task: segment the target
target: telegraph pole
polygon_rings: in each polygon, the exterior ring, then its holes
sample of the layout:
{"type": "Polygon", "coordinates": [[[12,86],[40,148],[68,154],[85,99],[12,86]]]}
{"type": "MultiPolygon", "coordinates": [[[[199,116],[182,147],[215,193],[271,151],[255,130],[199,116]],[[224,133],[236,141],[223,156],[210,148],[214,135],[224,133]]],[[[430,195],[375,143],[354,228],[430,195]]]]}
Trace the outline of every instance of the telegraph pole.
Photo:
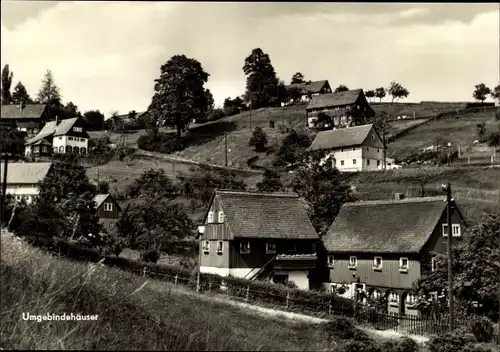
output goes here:
{"type": "Polygon", "coordinates": [[[7,180],[8,159],[8,155],[7,151],[4,151],[4,165],[3,176],[3,180],[0,198],[0,228],[4,221],[4,215],[6,206],[5,205],[6,196],[7,180]]]}
{"type": "Polygon", "coordinates": [[[446,197],[447,205],[447,227],[448,243],[447,247],[448,265],[448,290],[449,312],[449,326],[450,332],[453,332],[453,283],[452,260],[452,231],[451,208],[452,199],[451,194],[451,185],[449,182],[446,187],[446,191],[447,199],[446,197]]]}
{"type": "Polygon", "coordinates": [[[228,155],[227,138],[227,134],[228,133],[224,132],[224,136],[225,150],[225,166],[228,166],[228,155]]]}

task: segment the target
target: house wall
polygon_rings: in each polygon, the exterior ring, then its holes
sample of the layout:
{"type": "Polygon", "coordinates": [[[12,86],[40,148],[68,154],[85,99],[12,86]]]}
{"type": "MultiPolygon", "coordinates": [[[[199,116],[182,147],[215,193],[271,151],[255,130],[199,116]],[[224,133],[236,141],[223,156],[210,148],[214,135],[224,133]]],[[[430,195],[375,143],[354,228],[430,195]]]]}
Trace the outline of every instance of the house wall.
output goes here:
{"type": "Polygon", "coordinates": [[[87,153],[88,149],[88,139],[83,137],[75,137],[66,135],[64,136],[57,136],[53,138],[53,147],[55,153],[66,153],[68,145],[72,148],[77,147],[79,148],[79,153],[83,153],[81,148],[84,148],[84,153],[87,153]],[[61,147],[63,148],[61,152],[61,147]]]}
{"type": "Polygon", "coordinates": [[[100,218],[115,219],[119,218],[120,215],[119,206],[115,200],[111,197],[109,195],[104,202],[97,208],[97,216],[100,218]],[[105,210],[105,204],[108,204],[106,203],[110,203],[114,206],[112,206],[112,210],[110,211],[105,210]]]}
{"type": "Polygon", "coordinates": [[[336,160],[332,161],[335,167],[340,171],[361,171],[363,168],[362,154],[362,150],[360,146],[356,146],[354,147],[350,147],[335,149],[330,152],[329,156],[336,160]],[[353,160],[356,160],[356,164],[354,164],[353,160]],[[342,160],[345,163],[342,166],[342,160]]]}
{"type": "Polygon", "coordinates": [[[9,194],[13,196],[16,200],[20,200],[22,196],[26,198],[27,203],[31,203],[33,201],[33,197],[37,196],[39,193],[38,189],[37,184],[7,184],[6,190],[6,194],[9,194]]]}
{"type": "Polygon", "coordinates": [[[307,270],[298,270],[296,271],[287,271],[288,275],[288,280],[294,282],[300,290],[307,290],[310,288],[309,285],[309,277],[308,279],[309,271],[307,270]]]}
{"type": "Polygon", "coordinates": [[[313,122],[317,117],[319,113],[324,113],[327,115],[332,117],[333,121],[333,127],[338,128],[361,125],[366,123],[371,116],[375,115],[365,98],[360,96],[354,104],[349,104],[342,106],[323,107],[319,108],[306,110],[306,123],[309,128],[313,128],[314,124],[313,122]]]}
{"type": "Polygon", "coordinates": [[[229,269],[230,248],[229,241],[221,241],[223,245],[221,253],[217,253],[217,246],[218,240],[209,240],[210,246],[208,254],[203,251],[203,243],[207,240],[199,241],[199,259],[200,267],[207,267],[220,268],[229,269]]]}

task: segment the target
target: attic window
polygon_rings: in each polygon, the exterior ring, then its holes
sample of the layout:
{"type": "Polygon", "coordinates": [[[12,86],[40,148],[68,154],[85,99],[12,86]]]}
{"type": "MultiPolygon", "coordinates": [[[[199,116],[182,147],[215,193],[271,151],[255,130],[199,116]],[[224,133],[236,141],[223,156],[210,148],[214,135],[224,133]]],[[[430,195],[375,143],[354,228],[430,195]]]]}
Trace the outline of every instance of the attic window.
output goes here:
{"type": "Polygon", "coordinates": [[[73,127],[73,131],[78,132],[82,132],[82,128],[80,127],[73,127]]]}
{"type": "Polygon", "coordinates": [[[223,223],[224,221],[224,213],[221,211],[219,211],[218,214],[218,223],[223,223]]]}
{"type": "Polygon", "coordinates": [[[373,141],[375,138],[375,137],[372,133],[371,137],[373,141]]]}
{"type": "Polygon", "coordinates": [[[207,222],[209,223],[213,223],[213,217],[214,213],[210,211],[208,214],[208,217],[207,222]]]}
{"type": "Polygon", "coordinates": [[[113,204],[111,203],[104,203],[104,210],[109,212],[113,210],[113,204]]]}
{"type": "MultiPolygon", "coordinates": [[[[461,235],[461,229],[460,224],[452,224],[452,233],[453,237],[460,237],[461,235]]],[[[448,224],[444,223],[443,225],[442,223],[442,229],[443,237],[447,237],[448,231],[448,224]]]]}

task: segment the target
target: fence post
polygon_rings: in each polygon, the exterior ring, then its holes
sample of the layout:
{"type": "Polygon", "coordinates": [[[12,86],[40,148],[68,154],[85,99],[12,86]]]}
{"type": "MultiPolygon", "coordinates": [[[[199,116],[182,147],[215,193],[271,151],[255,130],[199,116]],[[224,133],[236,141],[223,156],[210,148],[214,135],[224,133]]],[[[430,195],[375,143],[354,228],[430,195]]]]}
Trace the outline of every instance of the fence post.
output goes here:
{"type": "Polygon", "coordinates": [[[289,306],[289,302],[290,294],[291,293],[287,292],[286,301],[286,306],[287,310],[289,306]]]}
{"type": "Polygon", "coordinates": [[[143,269],[143,277],[145,277],[147,269],[145,266],[143,269]]]}
{"type": "Polygon", "coordinates": [[[178,274],[175,275],[174,284],[176,287],[178,279],[178,274]]]}
{"type": "Polygon", "coordinates": [[[210,294],[211,291],[212,283],[210,280],[208,290],[210,294]]]}
{"type": "Polygon", "coordinates": [[[197,274],[197,278],[196,291],[199,292],[200,290],[200,273],[197,274]]]}
{"type": "Polygon", "coordinates": [[[245,300],[248,301],[249,299],[249,286],[247,286],[246,295],[245,300]]]}

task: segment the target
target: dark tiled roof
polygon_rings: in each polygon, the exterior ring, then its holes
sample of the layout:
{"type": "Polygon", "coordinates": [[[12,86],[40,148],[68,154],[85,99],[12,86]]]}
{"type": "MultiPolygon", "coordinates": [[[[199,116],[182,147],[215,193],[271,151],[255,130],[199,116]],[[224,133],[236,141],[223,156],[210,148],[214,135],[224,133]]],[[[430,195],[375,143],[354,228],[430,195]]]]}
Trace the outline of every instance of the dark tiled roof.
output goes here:
{"type": "Polygon", "coordinates": [[[23,107],[23,109],[15,105],[11,104],[12,105],[1,105],[1,119],[36,119],[41,117],[46,107],[46,104],[29,104],[23,107]]]}
{"type": "Polygon", "coordinates": [[[75,117],[75,118],[66,119],[59,121],[59,123],[54,133],[54,136],[59,136],[64,135],[69,132],[74,125],[77,121],[79,117],[75,117]]]}
{"type": "MultiPolygon", "coordinates": [[[[45,162],[43,163],[9,163],[7,171],[7,184],[35,184],[42,180],[48,173],[52,164],[45,162]]],[[[0,167],[0,179],[3,183],[4,164],[3,166],[3,162],[0,167]]]]}
{"type": "Polygon", "coordinates": [[[368,136],[374,124],[363,125],[333,130],[322,131],[317,134],[309,149],[310,150],[332,149],[337,148],[361,145],[368,136]]]}
{"type": "Polygon", "coordinates": [[[294,193],[269,193],[247,192],[220,190],[216,190],[215,195],[218,199],[224,212],[226,221],[234,237],[243,238],[264,238],[287,239],[317,239],[319,238],[308,217],[300,197],[294,193]]]}
{"type": "Polygon", "coordinates": [[[445,196],[441,197],[433,197],[411,198],[401,200],[369,201],[344,204],[332,225],[323,240],[327,250],[331,252],[345,252],[396,253],[418,253],[427,242],[446,208],[445,196]]]}
{"type": "Polygon", "coordinates": [[[329,81],[325,80],[321,80],[319,81],[315,81],[308,83],[307,82],[303,83],[299,83],[287,85],[284,87],[287,89],[296,88],[304,94],[307,94],[308,92],[315,93],[319,93],[324,86],[329,81]]]}
{"type": "Polygon", "coordinates": [[[47,122],[39,133],[34,137],[26,141],[26,145],[33,144],[42,139],[53,135],[56,136],[61,136],[67,134],[78,120],[80,118],[76,117],[74,118],[60,120],[58,124],[56,124],[56,121],[51,121],[47,122]]]}
{"type": "Polygon", "coordinates": [[[364,94],[362,89],[356,89],[347,91],[334,93],[324,94],[313,96],[306,109],[306,110],[330,107],[341,106],[352,104],[356,102],[360,94],[364,94]]]}

